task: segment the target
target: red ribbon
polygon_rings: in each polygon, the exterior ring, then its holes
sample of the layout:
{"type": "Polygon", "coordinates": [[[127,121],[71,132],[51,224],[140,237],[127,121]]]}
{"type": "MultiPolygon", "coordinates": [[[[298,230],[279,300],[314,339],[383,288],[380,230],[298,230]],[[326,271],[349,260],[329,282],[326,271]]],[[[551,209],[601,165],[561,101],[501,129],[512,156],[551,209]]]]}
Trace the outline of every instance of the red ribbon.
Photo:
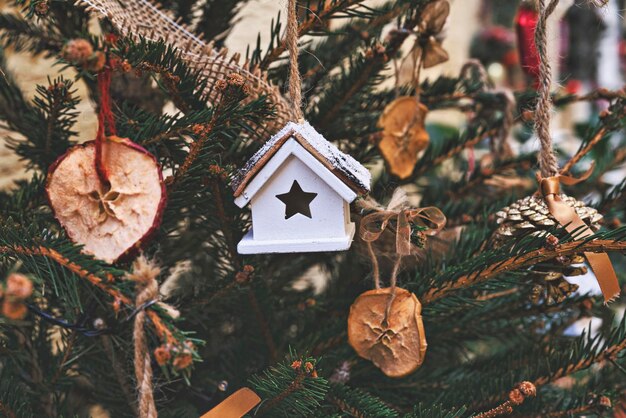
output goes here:
{"type": "Polygon", "coordinates": [[[111,108],[110,88],[111,82],[111,70],[108,61],[103,70],[98,74],[97,78],[100,106],[98,117],[98,129],[95,141],[95,161],[97,174],[104,185],[109,185],[109,175],[104,160],[104,154],[103,147],[107,137],[107,132],[109,136],[116,136],[116,131],[114,117],[111,108]]]}

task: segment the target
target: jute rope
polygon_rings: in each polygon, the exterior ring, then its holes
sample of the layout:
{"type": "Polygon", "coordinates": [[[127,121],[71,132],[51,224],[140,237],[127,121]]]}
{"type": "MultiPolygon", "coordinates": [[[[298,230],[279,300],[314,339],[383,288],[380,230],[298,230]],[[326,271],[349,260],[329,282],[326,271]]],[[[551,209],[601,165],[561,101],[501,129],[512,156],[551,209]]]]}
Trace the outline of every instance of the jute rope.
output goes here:
{"type": "MultiPolygon", "coordinates": [[[[152,381],[153,375],[148,345],[146,339],[145,330],[146,314],[145,310],[140,310],[135,317],[133,334],[134,346],[134,364],[138,394],[138,413],[140,418],[157,418],[158,413],[154,401],[152,381]]],[[[159,297],[159,287],[156,278],[160,274],[160,269],[149,262],[141,255],[133,265],[133,273],[128,275],[128,278],[136,283],[137,297],[136,295],[135,306],[141,306],[159,297]]]]}
{"type": "Polygon", "coordinates": [[[552,109],[552,102],[550,93],[552,72],[550,64],[548,60],[547,45],[547,19],[554,11],[558,4],[558,0],[551,0],[546,7],[546,0],[538,0],[538,8],[539,16],[535,32],[535,43],[539,59],[538,98],[535,115],[535,131],[541,145],[541,151],[539,157],[539,163],[541,175],[545,178],[558,175],[559,169],[558,162],[554,151],[550,130],[550,126],[552,109]]]}
{"type": "Polygon", "coordinates": [[[290,60],[289,85],[289,96],[290,96],[298,123],[302,123],[304,120],[304,116],[302,110],[301,78],[299,70],[298,59],[298,26],[296,8],[296,0],[289,0],[288,7],[288,17],[287,32],[286,34],[290,60]]]}

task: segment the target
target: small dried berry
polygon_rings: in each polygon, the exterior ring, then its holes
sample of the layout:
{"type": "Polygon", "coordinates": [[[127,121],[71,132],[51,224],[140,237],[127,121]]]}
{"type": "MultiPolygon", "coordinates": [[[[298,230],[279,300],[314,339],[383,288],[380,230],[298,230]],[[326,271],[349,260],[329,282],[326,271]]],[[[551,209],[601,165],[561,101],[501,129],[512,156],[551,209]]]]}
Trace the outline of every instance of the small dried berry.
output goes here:
{"type": "Polygon", "coordinates": [[[9,319],[18,320],[22,319],[26,316],[27,312],[27,307],[21,302],[14,302],[7,300],[5,300],[2,305],[2,315],[9,319]]]}
{"type": "Polygon", "coordinates": [[[513,389],[509,394],[509,400],[512,404],[516,405],[520,405],[524,402],[525,398],[525,397],[519,389],[513,389]]]}
{"type": "Polygon", "coordinates": [[[157,363],[161,366],[166,365],[169,361],[171,358],[171,353],[169,347],[168,347],[164,345],[157,347],[154,351],[154,356],[157,363]]]}
{"type": "Polygon", "coordinates": [[[63,48],[62,53],[63,58],[70,62],[82,65],[86,64],[88,60],[92,58],[94,51],[92,44],[86,39],[79,38],[77,39],[73,39],[67,42],[63,48]]]}
{"type": "Polygon", "coordinates": [[[533,383],[526,381],[523,382],[518,385],[518,388],[524,396],[528,397],[532,397],[536,396],[536,387],[533,383]]]}
{"type": "Polygon", "coordinates": [[[598,405],[602,408],[608,409],[612,408],[612,403],[610,398],[606,396],[600,396],[600,397],[598,400],[598,405]]]}
{"type": "Polygon", "coordinates": [[[557,247],[559,243],[559,239],[555,236],[550,234],[546,239],[545,245],[548,250],[554,251],[557,247]]]}
{"type": "Polygon", "coordinates": [[[176,357],[173,362],[173,366],[178,370],[182,370],[187,368],[192,364],[193,360],[191,353],[185,352],[183,352],[176,357]]]}
{"type": "Polygon", "coordinates": [[[17,299],[23,300],[31,296],[33,291],[33,284],[31,280],[27,277],[21,274],[15,273],[9,275],[7,279],[5,292],[6,292],[7,297],[11,297],[17,299]]]}
{"type": "Polygon", "coordinates": [[[305,369],[307,373],[311,373],[314,369],[314,365],[310,362],[306,362],[305,365],[305,369]]]}
{"type": "Polygon", "coordinates": [[[38,3],[34,6],[34,11],[36,15],[40,17],[44,17],[48,14],[49,10],[49,4],[47,0],[45,0],[38,3]]]}
{"type": "Polygon", "coordinates": [[[91,71],[96,72],[101,71],[104,67],[106,63],[106,57],[105,53],[101,51],[97,51],[89,59],[86,64],[86,68],[91,71]]]}

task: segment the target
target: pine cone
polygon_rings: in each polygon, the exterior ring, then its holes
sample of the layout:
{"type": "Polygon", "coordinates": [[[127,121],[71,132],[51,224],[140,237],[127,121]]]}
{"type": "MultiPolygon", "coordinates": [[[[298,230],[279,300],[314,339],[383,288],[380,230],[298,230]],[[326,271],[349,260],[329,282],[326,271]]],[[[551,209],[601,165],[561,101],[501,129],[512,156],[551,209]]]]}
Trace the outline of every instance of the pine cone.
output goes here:
{"type": "MultiPolygon", "coordinates": [[[[519,200],[507,207],[496,213],[496,222],[500,225],[493,235],[494,245],[499,246],[511,237],[516,237],[532,231],[540,232],[545,231],[557,225],[558,223],[555,218],[551,215],[545,202],[542,197],[532,195],[519,200]]],[[[567,195],[561,194],[560,196],[563,201],[575,209],[580,218],[594,231],[598,230],[601,227],[599,223],[602,219],[602,215],[598,213],[596,209],[586,206],[585,203],[567,195]]]]}
{"type": "MultiPolygon", "coordinates": [[[[496,222],[500,225],[494,233],[491,240],[492,246],[499,247],[510,240],[529,233],[536,234],[546,231],[558,225],[557,220],[551,215],[543,198],[539,196],[532,195],[519,200],[507,207],[496,213],[496,222]]],[[[563,256],[535,265],[533,269],[534,274],[533,281],[534,285],[531,291],[530,298],[533,303],[538,304],[543,299],[548,304],[560,303],[578,289],[577,285],[568,283],[565,279],[566,276],[576,276],[584,274],[588,271],[585,266],[575,265],[585,262],[582,255],[563,256]]],[[[561,194],[561,199],[570,206],[574,208],[581,219],[594,231],[599,230],[602,217],[596,209],[586,206],[585,203],[567,195],[561,194]]],[[[550,246],[550,234],[545,245],[550,246]]]]}

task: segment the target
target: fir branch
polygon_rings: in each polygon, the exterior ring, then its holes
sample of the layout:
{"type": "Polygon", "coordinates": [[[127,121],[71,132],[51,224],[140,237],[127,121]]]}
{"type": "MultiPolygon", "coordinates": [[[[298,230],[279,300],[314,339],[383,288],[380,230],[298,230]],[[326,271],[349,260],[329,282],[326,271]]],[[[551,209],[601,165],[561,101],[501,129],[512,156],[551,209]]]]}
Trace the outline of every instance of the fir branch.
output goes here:
{"type": "MultiPolygon", "coordinates": [[[[364,0],[336,0],[320,3],[324,6],[322,10],[319,10],[315,13],[309,13],[306,19],[298,25],[298,38],[299,38],[305,35],[321,22],[327,21],[334,15],[339,12],[343,11],[352,6],[360,3],[364,0]]],[[[259,64],[261,69],[268,69],[271,64],[275,61],[286,51],[287,45],[286,35],[279,41],[275,47],[270,47],[264,58],[263,58],[259,64]]]]}
{"type": "MultiPolygon", "coordinates": [[[[132,300],[120,291],[111,285],[114,280],[113,276],[107,273],[104,279],[88,271],[53,249],[42,246],[36,246],[30,248],[18,245],[13,247],[5,246],[0,246],[0,255],[14,254],[15,255],[40,256],[48,259],[62,266],[79,277],[85,279],[93,285],[111,296],[114,301],[114,305],[123,304],[129,306],[133,306],[132,300]]],[[[175,341],[177,340],[156,311],[150,309],[147,313],[151,320],[160,339],[167,341],[175,341]]]]}
{"type": "Polygon", "coordinates": [[[446,193],[450,196],[457,198],[468,194],[476,190],[477,187],[484,184],[488,180],[493,178],[498,175],[510,170],[529,168],[536,160],[536,156],[533,154],[527,154],[512,160],[508,160],[500,162],[490,169],[484,170],[478,167],[473,176],[467,181],[459,184],[461,186],[453,187],[446,193]]]}
{"type": "MultiPolygon", "coordinates": [[[[539,371],[539,375],[531,381],[538,388],[562,378],[582,371],[589,368],[595,364],[616,361],[618,357],[626,348],[626,315],[616,327],[609,330],[606,335],[599,334],[595,336],[584,333],[575,343],[566,347],[554,343],[541,348],[537,351],[547,356],[546,363],[539,371]],[[569,351],[564,351],[565,348],[569,351]]],[[[473,410],[480,409],[493,404],[503,397],[502,394],[494,396],[489,396],[482,400],[476,402],[471,406],[473,410]]],[[[530,363],[522,373],[536,373],[537,366],[530,363]]]]}
{"type": "Polygon", "coordinates": [[[260,327],[264,340],[269,352],[270,360],[273,362],[277,360],[278,356],[278,351],[275,344],[268,322],[261,308],[255,293],[252,288],[248,288],[247,294],[248,300],[253,311],[256,319],[260,327]]]}
{"type": "Polygon", "coordinates": [[[588,404],[565,410],[561,411],[555,411],[547,413],[543,413],[540,415],[530,415],[534,418],[567,418],[580,415],[587,416],[588,414],[592,414],[597,412],[598,406],[593,404],[588,404]]]}
{"type": "Polygon", "coordinates": [[[458,154],[467,148],[471,147],[479,143],[483,140],[489,137],[497,134],[497,129],[492,129],[478,135],[452,148],[445,153],[428,162],[428,164],[422,164],[406,182],[412,181],[416,178],[424,174],[434,167],[451,158],[458,154]]]}
{"type": "Polygon", "coordinates": [[[543,386],[558,379],[588,368],[595,363],[601,363],[605,361],[613,361],[617,360],[619,354],[626,349],[626,338],[623,338],[622,340],[605,348],[602,352],[583,359],[575,364],[571,364],[566,367],[558,369],[550,375],[542,376],[534,380],[535,386],[543,386]]]}
{"type": "Polygon", "coordinates": [[[316,370],[316,360],[309,357],[299,358],[292,352],[287,361],[267,370],[260,375],[253,376],[249,381],[250,385],[264,400],[254,416],[310,416],[313,411],[320,407],[320,403],[325,397],[328,391],[328,381],[318,376],[316,370]]]}
{"type": "Polygon", "coordinates": [[[522,382],[514,389],[509,393],[507,401],[496,407],[475,416],[475,418],[495,418],[499,416],[511,414],[515,406],[519,406],[525,401],[527,397],[534,397],[536,394],[536,386],[529,382],[522,382]]]}
{"type": "Polygon", "coordinates": [[[265,403],[263,405],[257,412],[255,415],[262,416],[272,409],[293,393],[298,390],[302,389],[302,384],[306,376],[303,371],[298,371],[295,377],[289,385],[276,396],[265,403]]]}
{"type": "Polygon", "coordinates": [[[166,183],[170,189],[184,177],[195,162],[199,155],[203,147],[213,132],[218,119],[219,107],[215,110],[211,119],[210,122],[203,126],[201,125],[197,125],[198,132],[199,134],[195,141],[191,145],[190,150],[181,166],[176,172],[173,177],[167,179],[166,183]]]}
{"type": "MultiPolygon", "coordinates": [[[[358,73],[356,77],[351,78],[350,83],[346,83],[347,90],[338,94],[334,91],[332,97],[333,100],[327,110],[320,104],[316,105],[318,109],[324,109],[324,111],[315,115],[315,125],[322,129],[330,125],[333,119],[335,119],[340,110],[351,100],[354,95],[361,91],[363,87],[369,83],[372,77],[380,72],[384,67],[398,52],[408,37],[410,32],[419,22],[421,18],[421,13],[415,13],[414,15],[407,18],[402,26],[402,30],[394,31],[389,37],[385,45],[376,44],[367,50],[360,59],[359,66],[354,70],[358,73]]],[[[330,99],[330,97],[325,97],[325,99],[330,99]]]]}
{"type": "Polygon", "coordinates": [[[519,269],[545,261],[552,259],[558,256],[565,256],[587,252],[597,252],[622,251],[626,250],[626,241],[605,240],[599,239],[598,240],[578,241],[574,241],[559,245],[556,249],[552,250],[545,248],[539,249],[520,255],[515,255],[508,259],[489,265],[478,271],[463,275],[452,282],[447,283],[439,288],[432,288],[423,295],[420,299],[423,305],[428,304],[447,295],[452,292],[460,290],[486,281],[502,273],[519,269]]]}
{"type": "Polygon", "coordinates": [[[0,413],[5,414],[3,415],[7,418],[17,418],[14,412],[5,404],[0,401],[0,413]]]}
{"type": "Polygon", "coordinates": [[[565,175],[569,173],[573,166],[592,150],[607,134],[620,125],[616,120],[618,121],[626,115],[626,106],[619,106],[616,114],[611,114],[605,117],[607,119],[607,123],[602,125],[596,132],[577,152],[563,167],[560,172],[561,175],[565,175]]]}
{"type": "Polygon", "coordinates": [[[347,386],[335,383],[331,385],[326,399],[338,407],[342,412],[346,413],[355,418],[394,418],[399,417],[399,413],[385,404],[382,400],[367,393],[359,389],[351,388],[347,386]]]}
{"type": "Polygon", "coordinates": [[[124,373],[124,366],[119,361],[111,341],[111,337],[107,335],[100,336],[103,344],[104,351],[108,359],[111,363],[114,375],[121,388],[128,406],[133,412],[136,416],[137,412],[135,396],[135,392],[129,382],[127,377],[124,373]]]}
{"type": "Polygon", "coordinates": [[[553,97],[553,101],[556,106],[561,106],[569,104],[576,102],[587,101],[594,101],[601,100],[612,101],[618,99],[626,99],[626,90],[621,90],[613,91],[602,88],[599,88],[588,93],[584,95],[575,95],[557,96],[553,97]]]}
{"type": "Polygon", "coordinates": [[[49,57],[60,52],[63,46],[63,37],[53,31],[47,31],[46,28],[38,26],[18,15],[13,13],[0,13],[0,38],[3,48],[12,47],[15,51],[20,52],[28,50],[34,54],[45,52],[45,56],[49,57]]]}

